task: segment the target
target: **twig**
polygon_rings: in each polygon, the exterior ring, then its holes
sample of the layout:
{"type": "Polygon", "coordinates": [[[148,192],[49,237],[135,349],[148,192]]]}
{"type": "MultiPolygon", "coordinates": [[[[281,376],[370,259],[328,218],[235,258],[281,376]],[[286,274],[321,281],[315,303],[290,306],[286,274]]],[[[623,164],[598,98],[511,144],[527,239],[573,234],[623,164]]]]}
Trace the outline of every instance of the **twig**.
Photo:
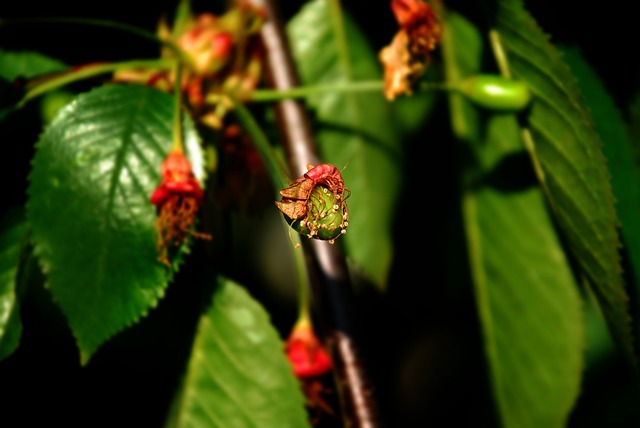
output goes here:
{"type": "MultiPolygon", "coordinates": [[[[324,241],[303,238],[302,242],[311,280],[311,292],[327,347],[332,357],[337,388],[342,409],[345,426],[350,427],[374,428],[380,426],[377,404],[358,349],[353,319],[353,293],[345,260],[338,245],[332,245],[324,241]]],[[[276,103],[276,113],[287,160],[292,177],[302,176],[306,172],[308,163],[315,165],[321,163],[310,127],[309,119],[302,100],[286,99],[276,103]]],[[[255,4],[264,8],[268,18],[261,31],[261,36],[266,48],[266,67],[272,87],[277,90],[291,90],[299,86],[299,81],[279,14],[276,0],[252,0],[255,4]]]]}

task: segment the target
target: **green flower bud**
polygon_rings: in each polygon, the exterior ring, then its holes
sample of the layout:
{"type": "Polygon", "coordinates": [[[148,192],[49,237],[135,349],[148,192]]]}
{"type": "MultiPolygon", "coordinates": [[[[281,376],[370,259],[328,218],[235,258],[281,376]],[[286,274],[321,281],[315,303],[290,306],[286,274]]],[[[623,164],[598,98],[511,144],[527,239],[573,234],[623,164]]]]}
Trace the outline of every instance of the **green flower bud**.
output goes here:
{"type": "Polygon", "coordinates": [[[470,100],[483,107],[488,109],[504,111],[519,111],[526,107],[531,101],[532,95],[527,85],[521,81],[506,78],[496,75],[475,75],[467,78],[458,83],[456,89],[470,100]]]}
{"type": "Polygon", "coordinates": [[[348,225],[348,213],[345,201],[338,195],[330,191],[327,187],[320,185],[316,185],[311,192],[308,202],[306,215],[302,218],[297,220],[292,224],[292,228],[301,234],[313,238],[324,240],[333,241],[342,234],[346,233],[346,229],[348,225]]]}
{"type": "Polygon", "coordinates": [[[290,221],[288,221],[292,228],[301,234],[313,238],[328,241],[332,244],[336,238],[345,233],[348,225],[348,213],[346,201],[350,194],[349,190],[345,186],[339,170],[333,164],[323,164],[316,166],[307,163],[308,171],[302,176],[280,191],[282,200],[274,202],[278,208],[290,221]]]}

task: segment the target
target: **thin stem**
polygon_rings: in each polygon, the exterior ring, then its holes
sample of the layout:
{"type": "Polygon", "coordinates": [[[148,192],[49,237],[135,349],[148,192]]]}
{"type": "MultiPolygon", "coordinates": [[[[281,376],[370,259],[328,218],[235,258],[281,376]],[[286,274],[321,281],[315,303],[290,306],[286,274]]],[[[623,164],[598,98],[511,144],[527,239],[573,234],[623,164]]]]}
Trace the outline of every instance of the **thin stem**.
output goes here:
{"type": "MultiPolygon", "coordinates": [[[[378,408],[365,367],[365,363],[358,349],[356,329],[353,317],[353,292],[345,259],[338,246],[312,239],[302,241],[313,298],[317,311],[323,338],[332,359],[334,376],[345,426],[356,428],[373,428],[379,425],[378,408]]],[[[290,172],[295,176],[305,174],[307,163],[318,164],[320,159],[307,112],[303,103],[299,100],[283,99],[275,105],[277,122],[290,172]]],[[[266,51],[266,71],[270,82],[276,90],[290,90],[299,86],[299,81],[278,9],[276,0],[252,0],[253,3],[264,8],[267,18],[261,30],[261,35],[266,51]]],[[[339,2],[333,1],[332,6],[339,9],[339,2]]]]}
{"type": "MultiPolygon", "coordinates": [[[[384,88],[384,81],[372,80],[371,81],[345,82],[330,84],[306,86],[302,86],[286,89],[259,89],[254,91],[251,96],[249,102],[266,102],[279,101],[285,99],[299,99],[319,94],[334,93],[371,92],[378,92],[382,95],[382,91],[384,88]]],[[[455,86],[439,82],[423,82],[417,86],[417,91],[442,90],[456,90],[455,86]]]]}
{"type": "Polygon", "coordinates": [[[184,153],[182,122],[182,98],[181,75],[182,67],[180,63],[176,61],[174,69],[174,103],[173,126],[173,143],[172,150],[180,153],[184,153]]]}
{"type": "Polygon", "coordinates": [[[33,87],[28,90],[17,106],[19,108],[23,107],[27,102],[49,91],[65,86],[74,82],[93,77],[98,75],[125,69],[139,68],[166,69],[173,67],[176,61],[175,59],[156,59],[152,60],[140,60],[103,64],[93,65],[84,67],[54,75],[46,78],[40,77],[33,83],[33,87]]]}
{"type": "Polygon", "coordinates": [[[382,81],[363,81],[361,82],[349,82],[323,85],[303,86],[287,89],[260,89],[253,92],[249,101],[254,102],[263,102],[278,101],[283,99],[300,98],[305,98],[312,95],[319,94],[337,92],[371,92],[382,91],[384,84],[382,81]]]}
{"type": "Polygon", "coordinates": [[[491,46],[499,69],[502,76],[507,78],[511,78],[511,74],[506,53],[500,39],[500,36],[497,30],[493,29],[489,31],[489,37],[491,46]]]}
{"type": "MultiPolygon", "coordinates": [[[[306,261],[303,253],[301,249],[301,244],[300,235],[296,233],[291,235],[292,249],[292,254],[296,273],[298,297],[298,322],[305,320],[311,323],[311,305],[309,289],[311,287],[306,266],[306,261]]],[[[285,229],[288,233],[291,233],[291,229],[289,225],[283,217],[283,222],[285,229]]]]}
{"type": "Polygon", "coordinates": [[[35,18],[13,19],[0,19],[0,28],[16,25],[53,24],[62,24],[66,25],[71,24],[82,25],[107,28],[122,31],[156,43],[173,51],[176,56],[182,57],[182,52],[172,43],[162,39],[152,32],[139,28],[135,26],[115,21],[101,19],[87,18],[61,17],[49,17],[47,18],[35,18]]]}
{"type": "Polygon", "coordinates": [[[291,181],[280,165],[270,143],[261,128],[247,108],[239,101],[232,101],[234,111],[243,128],[250,136],[255,147],[258,151],[264,163],[273,185],[275,189],[280,189],[286,187],[291,181]]]}
{"type": "MultiPolygon", "coordinates": [[[[261,158],[267,169],[268,173],[277,192],[291,181],[284,172],[277,159],[270,143],[262,130],[249,111],[244,106],[241,102],[237,101],[234,104],[234,110],[243,128],[250,136],[255,147],[260,154],[261,158]]],[[[309,291],[310,285],[306,267],[306,262],[304,254],[301,250],[300,234],[291,234],[291,229],[284,218],[282,220],[285,231],[289,234],[292,245],[292,255],[295,268],[298,290],[298,321],[307,319],[310,323],[310,298],[309,291]]]]}

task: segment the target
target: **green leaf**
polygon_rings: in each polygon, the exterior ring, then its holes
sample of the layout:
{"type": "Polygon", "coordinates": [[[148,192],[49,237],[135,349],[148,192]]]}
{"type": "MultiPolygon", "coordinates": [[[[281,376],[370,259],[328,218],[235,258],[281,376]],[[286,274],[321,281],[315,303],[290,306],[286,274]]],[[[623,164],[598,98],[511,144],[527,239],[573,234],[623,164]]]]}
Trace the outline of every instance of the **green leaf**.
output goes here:
{"type": "Polygon", "coordinates": [[[17,290],[17,277],[21,251],[26,231],[26,223],[23,216],[11,211],[2,219],[0,233],[0,360],[4,359],[15,351],[19,345],[22,328],[19,313],[19,302],[17,290]]]}
{"type": "MultiPolygon", "coordinates": [[[[107,85],[82,95],[62,109],[38,142],[29,184],[28,217],[32,225],[35,250],[47,278],[48,287],[67,318],[80,350],[81,359],[84,364],[102,343],[119,331],[137,321],[156,305],[171,278],[172,272],[159,262],[156,247],[156,209],[148,199],[160,180],[160,165],[172,144],[173,96],[142,86],[107,85]]],[[[202,157],[198,137],[190,121],[185,122],[185,143],[198,179],[203,179],[202,157]]]]}
{"type": "Polygon", "coordinates": [[[625,121],[603,83],[595,72],[585,60],[578,48],[563,47],[564,58],[575,77],[593,118],[596,130],[603,141],[603,150],[611,175],[611,183],[616,202],[616,207],[621,226],[621,235],[633,269],[633,274],[636,279],[636,283],[640,285],[640,224],[637,219],[640,208],[640,172],[635,160],[635,152],[632,145],[625,121]]]}
{"type": "Polygon", "coordinates": [[[192,427],[225,427],[296,428],[310,426],[305,409],[305,401],[298,382],[285,355],[284,344],[271,324],[269,316],[259,303],[252,298],[243,287],[228,279],[219,276],[211,305],[200,320],[183,386],[171,414],[168,426],[181,428],[192,427]]]}
{"type": "MultiPolygon", "coordinates": [[[[392,226],[402,183],[402,173],[405,160],[402,144],[402,136],[396,127],[390,103],[385,100],[382,90],[378,93],[334,93],[315,95],[308,99],[309,106],[314,109],[319,126],[315,133],[323,161],[337,166],[342,172],[345,184],[351,191],[349,201],[349,227],[345,236],[335,242],[343,242],[347,256],[379,287],[385,287],[393,256],[392,237],[392,226]]],[[[288,25],[287,29],[293,52],[302,81],[305,85],[339,83],[373,79],[381,80],[381,66],[367,41],[349,16],[341,17],[328,0],[316,0],[307,3],[288,25]]]]}
{"type": "Polygon", "coordinates": [[[578,395],[583,362],[584,336],[579,297],[569,268],[546,211],[543,198],[537,189],[505,195],[492,189],[482,189],[466,195],[464,205],[477,296],[492,384],[503,426],[508,427],[564,427],[578,395]]]}
{"type": "Polygon", "coordinates": [[[24,78],[28,78],[47,73],[62,71],[68,68],[63,62],[44,55],[38,52],[26,51],[8,51],[0,49],[0,77],[8,81],[12,81],[19,77],[24,78]]]}
{"type": "Polygon", "coordinates": [[[574,78],[557,48],[553,46],[534,20],[524,9],[520,0],[497,0],[495,26],[506,52],[510,68],[515,76],[528,84],[535,97],[528,120],[530,138],[528,142],[534,160],[539,166],[538,175],[545,188],[555,216],[580,270],[592,287],[614,337],[623,355],[634,367],[637,363],[634,352],[627,298],[622,277],[619,250],[621,245],[617,229],[618,223],[608,169],[604,161],[601,141],[594,128],[591,117],[574,78]]]}
{"type": "MultiPolygon", "coordinates": [[[[482,115],[486,122],[481,122],[479,112],[458,94],[450,94],[454,133],[471,153],[463,167],[465,182],[462,206],[469,251],[469,255],[491,384],[501,425],[505,427],[565,427],[578,395],[583,365],[585,333],[580,297],[569,265],[557,236],[541,189],[536,185],[529,161],[522,144],[516,117],[510,114],[482,115]]],[[[473,26],[459,15],[449,11],[446,16],[447,36],[443,48],[448,79],[478,72],[480,64],[480,35],[473,26]]]]}

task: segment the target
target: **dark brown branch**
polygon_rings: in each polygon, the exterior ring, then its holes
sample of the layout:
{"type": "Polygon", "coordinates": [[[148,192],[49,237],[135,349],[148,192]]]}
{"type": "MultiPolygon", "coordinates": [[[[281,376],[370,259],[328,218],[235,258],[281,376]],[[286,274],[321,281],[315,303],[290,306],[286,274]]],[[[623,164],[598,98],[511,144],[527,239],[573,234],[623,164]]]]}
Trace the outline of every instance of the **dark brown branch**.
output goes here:
{"type": "MultiPolygon", "coordinates": [[[[339,245],[321,241],[303,239],[303,245],[311,280],[311,293],[319,318],[321,330],[334,364],[334,376],[338,390],[345,426],[374,428],[380,426],[377,405],[358,350],[353,319],[353,292],[345,260],[339,245]]],[[[303,101],[290,99],[278,102],[276,108],[277,118],[290,171],[292,178],[302,176],[307,170],[307,163],[317,165],[321,163],[310,127],[309,119],[303,101]]],[[[267,14],[267,20],[261,32],[266,51],[267,71],[272,86],[276,89],[290,89],[298,86],[299,81],[275,0],[253,0],[254,4],[263,7],[267,14]]]]}

